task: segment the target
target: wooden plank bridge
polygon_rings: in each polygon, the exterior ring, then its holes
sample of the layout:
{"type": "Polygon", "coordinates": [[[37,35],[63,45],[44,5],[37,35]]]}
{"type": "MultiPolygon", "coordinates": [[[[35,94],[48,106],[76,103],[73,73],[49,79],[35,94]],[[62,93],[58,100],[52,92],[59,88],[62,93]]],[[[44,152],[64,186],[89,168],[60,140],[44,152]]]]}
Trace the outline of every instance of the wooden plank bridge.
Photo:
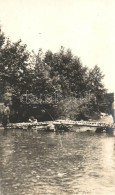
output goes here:
{"type": "Polygon", "coordinates": [[[59,127],[57,126],[64,125],[62,126],[67,126],[68,128],[73,126],[80,127],[84,127],[82,126],[89,127],[93,127],[102,129],[106,129],[110,128],[115,129],[115,123],[106,123],[91,121],[93,122],[85,121],[79,121],[63,120],[59,120],[55,121],[49,121],[45,122],[29,123],[28,122],[24,123],[13,123],[8,125],[8,127],[13,128],[20,129],[18,128],[27,129],[33,127],[38,127],[38,129],[41,128],[48,126],[50,124],[54,124],[52,125],[59,127]]]}

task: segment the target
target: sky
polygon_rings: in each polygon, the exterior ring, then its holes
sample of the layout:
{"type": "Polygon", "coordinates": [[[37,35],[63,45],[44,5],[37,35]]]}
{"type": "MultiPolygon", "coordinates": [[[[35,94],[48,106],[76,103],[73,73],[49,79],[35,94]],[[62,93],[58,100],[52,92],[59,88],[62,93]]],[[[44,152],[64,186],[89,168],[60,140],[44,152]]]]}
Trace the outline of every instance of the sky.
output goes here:
{"type": "Polygon", "coordinates": [[[115,88],[114,84],[115,82],[114,69],[115,56],[114,58],[115,48],[115,0],[0,0],[0,24],[5,35],[10,38],[10,40],[14,42],[21,39],[24,44],[27,44],[27,48],[36,52],[41,48],[42,48],[44,52],[49,49],[54,52],[57,52],[62,45],[66,49],[70,48],[72,51],[72,53],[80,58],[83,65],[92,68],[97,64],[105,75],[104,82],[106,88],[111,92],[115,92],[115,88]]]}

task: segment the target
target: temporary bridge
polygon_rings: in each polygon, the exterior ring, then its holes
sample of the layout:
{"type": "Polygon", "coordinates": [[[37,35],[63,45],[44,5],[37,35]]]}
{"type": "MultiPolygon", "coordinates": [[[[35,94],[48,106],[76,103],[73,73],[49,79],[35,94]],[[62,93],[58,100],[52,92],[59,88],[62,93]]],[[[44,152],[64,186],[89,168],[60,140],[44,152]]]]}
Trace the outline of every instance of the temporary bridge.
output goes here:
{"type": "Polygon", "coordinates": [[[88,127],[92,128],[90,127],[95,127],[95,128],[97,132],[108,131],[106,132],[115,130],[115,123],[106,123],[91,121],[93,122],[85,121],[79,121],[63,120],[58,120],[56,121],[50,121],[31,123],[25,122],[27,123],[15,123],[9,124],[10,129],[11,128],[22,129],[26,129],[26,130],[31,128],[33,127],[37,127],[38,131],[40,129],[44,129],[46,127],[50,124],[52,124],[57,127],[57,131],[58,130],[58,126],[62,125],[64,128],[64,126],[68,127],[68,129],[71,127],[88,127]]]}

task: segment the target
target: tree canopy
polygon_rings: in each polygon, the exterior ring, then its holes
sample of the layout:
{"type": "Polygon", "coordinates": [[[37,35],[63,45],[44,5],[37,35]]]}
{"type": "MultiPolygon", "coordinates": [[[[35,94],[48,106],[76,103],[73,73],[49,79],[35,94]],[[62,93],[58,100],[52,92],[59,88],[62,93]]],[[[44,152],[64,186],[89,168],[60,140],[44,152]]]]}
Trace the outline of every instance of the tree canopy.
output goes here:
{"type": "MultiPolygon", "coordinates": [[[[100,99],[103,94],[105,94],[106,90],[104,86],[103,81],[104,76],[100,69],[97,65],[90,69],[82,64],[80,58],[72,54],[71,49],[65,49],[62,45],[59,51],[54,53],[49,50],[43,53],[42,49],[39,49],[37,54],[34,52],[29,52],[25,44],[20,40],[14,43],[7,39],[0,28],[0,77],[4,83],[4,87],[9,85],[12,90],[13,98],[12,104],[15,111],[23,107],[23,112],[25,108],[21,103],[19,98],[21,94],[26,93],[26,91],[35,95],[38,97],[42,97],[44,101],[38,106],[41,111],[44,106],[45,109],[50,110],[53,115],[58,118],[62,115],[66,117],[69,117],[75,119],[85,116],[91,117],[90,114],[93,111],[100,112],[99,103],[100,99]],[[50,101],[45,102],[45,98],[51,96],[49,97],[53,99],[57,97],[54,96],[57,95],[58,101],[50,101]],[[84,102],[78,100],[86,98],[84,102]],[[69,107],[65,111],[65,107],[69,107]],[[18,102],[18,107],[17,105],[16,102],[18,102]],[[74,96],[74,100],[72,99],[74,96]]],[[[42,113],[44,117],[44,113],[46,114],[46,111],[45,111],[42,113]]]]}

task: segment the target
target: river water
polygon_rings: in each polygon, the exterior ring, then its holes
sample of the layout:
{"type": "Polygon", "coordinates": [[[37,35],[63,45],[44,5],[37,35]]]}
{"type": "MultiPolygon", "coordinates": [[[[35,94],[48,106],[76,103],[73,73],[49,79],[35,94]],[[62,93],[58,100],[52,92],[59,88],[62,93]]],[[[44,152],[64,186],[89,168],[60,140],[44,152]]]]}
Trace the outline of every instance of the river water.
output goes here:
{"type": "Polygon", "coordinates": [[[11,130],[7,132],[0,130],[0,195],[77,195],[115,195],[115,139],[114,135],[107,135],[106,133],[98,134],[91,132],[65,132],[61,133],[49,132],[33,132],[29,131],[29,132],[18,130],[11,130]]]}

